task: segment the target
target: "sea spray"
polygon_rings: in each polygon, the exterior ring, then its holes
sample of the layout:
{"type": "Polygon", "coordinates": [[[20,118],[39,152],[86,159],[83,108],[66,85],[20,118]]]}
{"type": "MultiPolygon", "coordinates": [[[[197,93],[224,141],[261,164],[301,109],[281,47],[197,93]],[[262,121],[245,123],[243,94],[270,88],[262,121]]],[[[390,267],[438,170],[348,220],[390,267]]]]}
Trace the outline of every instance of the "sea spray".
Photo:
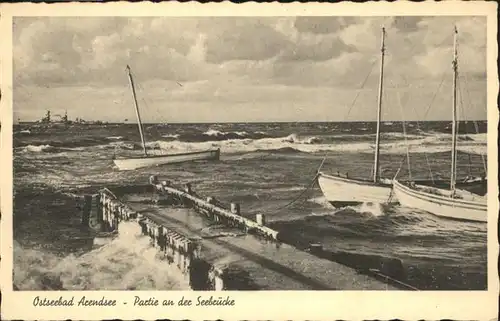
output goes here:
{"type": "Polygon", "coordinates": [[[189,289],[188,279],[174,266],[161,259],[161,255],[158,250],[150,245],[149,237],[141,235],[139,224],[129,222],[120,223],[118,236],[106,245],[98,246],[91,251],[79,256],[72,254],[63,258],[51,253],[40,250],[25,249],[15,242],[14,247],[14,282],[19,289],[24,290],[138,290],[170,290],[189,289]]]}
{"type": "Polygon", "coordinates": [[[365,202],[358,207],[360,213],[369,213],[374,216],[377,217],[384,215],[384,212],[383,205],[378,203],[367,203],[365,202]]]}

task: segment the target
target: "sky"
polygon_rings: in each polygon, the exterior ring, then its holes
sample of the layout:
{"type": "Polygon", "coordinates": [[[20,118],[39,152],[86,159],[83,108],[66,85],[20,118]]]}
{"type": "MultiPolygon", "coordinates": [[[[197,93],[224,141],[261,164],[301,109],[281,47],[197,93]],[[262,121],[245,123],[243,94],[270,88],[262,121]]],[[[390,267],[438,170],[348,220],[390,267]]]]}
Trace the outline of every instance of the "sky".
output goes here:
{"type": "Polygon", "coordinates": [[[15,17],[13,23],[14,120],[29,121],[40,119],[49,108],[53,114],[63,114],[66,109],[70,119],[100,120],[114,122],[135,121],[135,112],[125,67],[130,64],[136,87],[143,122],[249,122],[284,121],[376,121],[377,98],[380,65],[381,27],[386,28],[382,119],[387,121],[410,120],[451,120],[453,28],[458,27],[460,119],[486,119],[486,17],[295,17],[15,17]]]}

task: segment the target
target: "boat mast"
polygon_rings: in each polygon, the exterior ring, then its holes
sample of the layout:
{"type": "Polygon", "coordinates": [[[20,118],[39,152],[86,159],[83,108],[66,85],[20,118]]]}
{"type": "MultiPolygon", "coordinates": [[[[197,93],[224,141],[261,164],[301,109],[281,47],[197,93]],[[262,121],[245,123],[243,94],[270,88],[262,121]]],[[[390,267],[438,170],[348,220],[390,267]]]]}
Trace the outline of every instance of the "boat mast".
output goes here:
{"type": "Polygon", "coordinates": [[[376,141],[375,152],[374,166],[373,181],[377,182],[379,178],[379,160],[380,138],[380,134],[381,112],[382,101],[383,87],[383,73],[384,65],[385,43],[385,28],[382,28],[381,51],[380,75],[379,86],[378,102],[377,119],[376,141]]]}
{"type": "Polygon", "coordinates": [[[136,95],[134,84],[131,72],[129,65],[126,66],[127,71],[130,85],[132,90],[133,97],[135,109],[137,118],[139,131],[142,143],[143,151],[145,156],[147,156],[146,145],[143,133],[143,129],[139,110],[136,95]]]}
{"type": "Polygon", "coordinates": [[[453,80],[452,119],[452,151],[451,158],[452,156],[451,165],[451,171],[450,188],[453,192],[455,190],[456,180],[456,163],[457,151],[456,152],[457,139],[457,87],[456,89],[457,84],[458,62],[457,43],[458,31],[455,25],[454,33],[454,37],[453,60],[452,64],[453,70],[453,80]]]}

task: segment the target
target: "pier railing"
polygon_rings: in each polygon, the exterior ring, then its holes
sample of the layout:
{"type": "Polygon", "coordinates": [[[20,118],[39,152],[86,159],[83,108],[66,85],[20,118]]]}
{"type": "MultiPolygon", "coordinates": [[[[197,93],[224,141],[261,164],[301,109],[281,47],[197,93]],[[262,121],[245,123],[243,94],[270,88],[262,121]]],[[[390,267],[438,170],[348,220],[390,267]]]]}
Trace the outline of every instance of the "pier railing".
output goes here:
{"type": "MultiPolygon", "coordinates": [[[[134,198],[137,194],[146,196],[140,196],[142,204],[147,203],[163,206],[179,206],[191,208],[200,215],[215,223],[239,230],[274,243],[279,248],[281,243],[287,243],[296,248],[295,241],[285,234],[281,234],[266,226],[265,214],[255,214],[255,220],[241,216],[239,203],[231,203],[230,209],[222,207],[215,197],[202,197],[193,190],[190,184],[186,184],[182,187],[176,187],[167,180],[160,180],[155,176],[150,176],[149,184],[128,186],[122,185],[115,188],[102,188],[98,194],[85,196],[85,203],[83,207],[82,224],[89,226],[90,216],[94,216],[97,222],[96,226],[101,232],[108,233],[117,231],[120,222],[129,221],[139,224],[142,234],[150,237],[152,245],[158,248],[163,257],[171,264],[175,264],[188,280],[191,288],[197,290],[234,290],[244,288],[253,289],[252,284],[242,279],[241,270],[233,269],[231,265],[222,267],[211,260],[209,249],[203,250],[202,246],[206,240],[183,234],[183,228],[178,230],[165,225],[163,217],[144,211],[134,210],[136,201],[131,201],[130,197],[134,198]],[[242,284],[238,284],[235,280],[240,280],[242,284]]],[[[330,261],[347,261],[337,254],[322,250],[321,244],[309,244],[308,252],[313,256],[330,261]]],[[[384,274],[385,282],[391,281],[384,274]]],[[[358,272],[352,272],[355,279],[358,272]]],[[[358,257],[354,261],[361,261],[358,257]]],[[[206,246],[212,247],[208,242],[206,246]]]]}
{"type": "Polygon", "coordinates": [[[205,201],[193,191],[190,184],[186,184],[183,190],[173,187],[170,182],[165,180],[160,182],[156,176],[152,176],[149,181],[154,187],[159,196],[157,201],[163,204],[182,204],[193,208],[198,213],[205,216],[211,220],[229,227],[237,228],[247,233],[253,234],[271,241],[279,242],[279,232],[265,226],[265,214],[256,214],[255,221],[240,215],[240,204],[231,202],[230,211],[218,205],[218,201],[213,197],[207,197],[205,201]]]}
{"type": "MultiPolygon", "coordinates": [[[[107,188],[103,188],[97,194],[85,196],[85,203],[83,207],[82,224],[89,225],[90,216],[95,216],[98,228],[102,232],[116,232],[121,221],[132,221],[139,224],[142,234],[150,237],[152,245],[158,248],[168,262],[176,265],[179,269],[189,280],[191,288],[197,290],[218,290],[227,289],[227,280],[231,279],[231,272],[217,267],[203,260],[201,254],[202,248],[200,242],[161,224],[153,218],[136,211],[119,198],[118,194],[107,188]]],[[[153,190],[152,201],[159,204],[168,205],[180,205],[193,208],[197,213],[206,217],[210,220],[229,227],[237,228],[245,232],[273,241],[278,242],[279,233],[265,226],[265,217],[261,214],[256,214],[256,221],[240,216],[240,205],[232,202],[230,211],[220,206],[214,197],[209,197],[203,200],[193,191],[190,184],[186,184],[184,189],[175,188],[167,181],[159,181],[154,175],[150,180],[150,186],[153,190]]]]}

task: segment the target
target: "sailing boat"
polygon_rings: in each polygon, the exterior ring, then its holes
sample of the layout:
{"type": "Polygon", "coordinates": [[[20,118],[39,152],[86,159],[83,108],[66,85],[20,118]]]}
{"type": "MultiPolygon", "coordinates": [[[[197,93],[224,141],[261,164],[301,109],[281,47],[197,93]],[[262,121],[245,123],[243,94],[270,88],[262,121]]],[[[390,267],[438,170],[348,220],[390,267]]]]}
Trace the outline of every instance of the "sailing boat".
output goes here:
{"type": "Polygon", "coordinates": [[[373,177],[373,180],[364,179],[350,178],[347,174],[343,176],[338,173],[335,175],[328,174],[318,171],[318,183],[326,199],[335,207],[342,207],[352,205],[358,205],[362,203],[374,203],[383,204],[392,201],[396,201],[391,192],[392,186],[392,180],[380,178],[379,171],[380,128],[383,87],[384,57],[385,53],[385,28],[382,28],[380,72],[378,99],[377,121],[376,140],[373,177]]]}
{"type": "Polygon", "coordinates": [[[139,168],[175,163],[202,160],[219,160],[220,156],[220,149],[215,149],[203,151],[160,155],[148,155],[143,130],[133,79],[130,67],[127,65],[126,70],[127,70],[129,82],[132,92],[138,125],[139,132],[141,139],[143,151],[143,156],[120,158],[113,159],[114,163],[118,168],[120,170],[133,170],[139,168]]]}
{"type": "Polygon", "coordinates": [[[451,218],[483,222],[487,222],[487,195],[482,196],[463,190],[457,188],[457,182],[456,180],[457,170],[457,91],[458,58],[457,43],[458,32],[455,26],[454,35],[453,66],[452,123],[452,141],[451,164],[451,176],[449,189],[427,186],[413,183],[403,184],[395,179],[393,184],[394,192],[401,205],[409,207],[421,209],[439,216],[451,218]]]}

